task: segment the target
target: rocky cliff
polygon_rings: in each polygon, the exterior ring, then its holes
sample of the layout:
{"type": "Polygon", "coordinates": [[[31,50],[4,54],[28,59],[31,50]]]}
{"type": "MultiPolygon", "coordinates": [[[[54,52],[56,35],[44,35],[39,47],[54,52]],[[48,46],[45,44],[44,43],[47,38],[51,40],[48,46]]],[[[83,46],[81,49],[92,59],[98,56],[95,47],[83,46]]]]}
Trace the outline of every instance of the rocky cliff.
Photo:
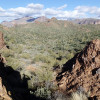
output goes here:
{"type": "Polygon", "coordinates": [[[78,90],[83,91],[87,93],[90,92],[90,97],[95,99],[92,100],[100,100],[100,40],[98,39],[96,40],[94,40],[87,44],[87,45],[81,52],[77,54],[70,60],[65,64],[63,65],[62,72],[58,74],[57,78],[57,82],[60,90],[64,91],[67,94],[71,94],[71,93],[76,91],[78,90]]]}
{"type": "Polygon", "coordinates": [[[1,31],[0,33],[0,49],[2,49],[5,45],[3,35],[1,31]]]}
{"type": "MultiPolygon", "coordinates": [[[[0,100],[13,100],[11,98],[8,94],[6,88],[2,83],[2,78],[0,76],[0,100]]],[[[9,93],[10,93],[10,92],[9,91],[9,93]]]]}
{"type": "Polygon", "coordinates": [[[5,81],[6,77],[5,73],[3,59],[4,59],[0,54],[0,100],[12,100],[10,96],[7,94],[11,92],[10,91],[8,92],[4,84],[6,84],[7,85],[5,81]],[[4,72],[4,73],[3,74],[3,72],[4,72]]]}

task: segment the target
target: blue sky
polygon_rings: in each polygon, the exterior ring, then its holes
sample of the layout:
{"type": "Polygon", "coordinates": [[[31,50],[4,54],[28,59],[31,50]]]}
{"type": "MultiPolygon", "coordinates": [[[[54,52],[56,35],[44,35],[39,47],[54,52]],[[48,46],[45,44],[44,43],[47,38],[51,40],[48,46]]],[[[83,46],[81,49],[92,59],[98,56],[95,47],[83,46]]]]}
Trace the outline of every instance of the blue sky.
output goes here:
{"type": "Polygon", "coordinates": [[[33,3],[37,3],[45,5],[46,9],[48,7],[58,7],[62,5],[66,4],[70,7],[68,7],[69,10],[72,9],[77,6],[96,6],[100,7],[100,0],[0,0],[0,6],[6,9],[10,8],[14,7],[12,8],[19,7],[23,6],[23,7],[27,5],[28,4],[33,3]]]}
{"type": "Polygon", "coordinates": [[[9,20],[26,16],[38,17],[40,16],[55,17],[59,19],[76,18],[88,18],[86,17],[100,18],[97,16],[100,16],[100,0],[0,0],[0,21],[9,20]]]}

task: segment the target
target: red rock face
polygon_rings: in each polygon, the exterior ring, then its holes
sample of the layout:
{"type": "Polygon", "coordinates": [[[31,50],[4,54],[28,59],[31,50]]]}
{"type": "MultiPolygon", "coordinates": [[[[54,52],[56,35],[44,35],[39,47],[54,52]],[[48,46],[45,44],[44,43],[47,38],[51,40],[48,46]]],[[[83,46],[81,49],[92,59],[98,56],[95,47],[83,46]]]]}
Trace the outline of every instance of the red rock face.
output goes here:
{"type": "Polygon", "coordinates": [[[87,45],[82,51],[74,56],[74,58],[73,58],[67,62],[67,63],[63,65],[62,71],[57,77],[57,81],[59,88],[60,89],[68,94],[69,94],[78,90],[78,89],[82,89],[86,92],[90,92],[90,96],[93,97],[98,98],[96,99],[100,100],[100,40],[96,39],[98,40],[94,40],[87,45]]]}
{"type": "Polygon", "coordinates": [[[0,32],[0,49],[2,49],[5,45],[2,32],[0,32]]]}

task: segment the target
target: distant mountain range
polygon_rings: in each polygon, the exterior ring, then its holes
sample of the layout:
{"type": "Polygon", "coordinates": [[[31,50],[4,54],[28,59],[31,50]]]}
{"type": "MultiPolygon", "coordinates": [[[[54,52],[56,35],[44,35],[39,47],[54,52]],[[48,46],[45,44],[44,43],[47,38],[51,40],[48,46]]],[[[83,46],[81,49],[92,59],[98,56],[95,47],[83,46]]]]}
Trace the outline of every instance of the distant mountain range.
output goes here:
{"type": "Polygon", "coordinates": [[[48,18],[44,17],[45,16],[35,18],[27,16],[20,18],[10,21],[3,21],[1,24],[1,25],[9,27],[13,27],[13,26],[25,24],[37,22],[37,21],[40,22],[44,22],[48,20],[48,18]]]}
{"type": "MultiPolygon", "coordinates": [[[[13,27],[13,26],[25,24],[39,22],[45,22],[50,20],[50,19],[44,16],[35,18],[27,16],[20,18],[10,21],[3,21],[1,24],[1,25],[9,27],[13,27]]],[[[76,24],[100,24],[100,19],[86,18],[84,19],[70,19],[72,20],[68,19],[68,21],[69,21],[76,24]]],[[[54,18],[50,18],[53,19],[54,19],[54,18]]],[[[55,19],[56,19],[57,18],[55,18],[55,19]]]]}
{"type": "Polygon", "coordinates": [[[100,19],[87,18],[83,19],[78,19],[70,20],[74,23],[79,24],[100,24],[100,19]]]}

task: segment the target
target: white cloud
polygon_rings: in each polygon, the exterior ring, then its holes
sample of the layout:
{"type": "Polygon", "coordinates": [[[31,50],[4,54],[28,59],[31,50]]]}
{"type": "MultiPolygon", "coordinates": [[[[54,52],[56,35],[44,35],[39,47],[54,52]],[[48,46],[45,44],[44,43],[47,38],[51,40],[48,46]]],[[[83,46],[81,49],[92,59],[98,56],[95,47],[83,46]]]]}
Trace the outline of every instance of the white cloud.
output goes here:
{"type": "Polygon", "coordinates": [[[67,7],[67,4],[66,4],[62,6],[57,8],[59,10],[61,10],[67,7]]]}
{"type": "Polygon", "coordinates": [[[36,9],[40,9],[40,10],[44,8],[44,5],[40,4],[36,4],[30,3],[32,4],[28,4],[27,7],[30,8],[36,9]]]}
{"type": "Polygon", "coordinates": [[[95,6],[90,7],[88,6],[78,6],[74,9],[77,10],[79,12],[88,13],[93,14],[100,15],[100,8],[99,8],[95,6]]]}
{"type": "Polygon", "coordinates": [[[0,12],[4,12],[5,10],[4,9],[0,7],[0,12]]]}
{"type": "Polygon", "coordinates": [[[45,9],[44,13],[45,11],[45,15],[50,16],[48,15],[54,16],[62,12],[63,11],[56,10],[52,8],[49,8],[45,9]]]}
{"type": "Polygon", "coordinates": [[[62,19],[73,18],[80,18],[93,16],[97,17],[100,16],[100,8],[95,6],[90,7],[88,6],[78,6],[76,7],[72,10],[65,10],[64,8],[68,7],[67,6],[66,4],[62,6],[56,8],[52,7],[54,8],[44,8],[44,5],[40,4],[36,4],[30,3],[32,4],[29,4],[25,7],[21,7],[6,9],[4,9],[0,7],[0,19],[2,20],[6,20],[4,19],[9,20],[15,19],[17,18],[27,16],[37,17],[41,16],[54,17],[61,19],[64,18],[62,19]]]}
{"type": "Polygon", "coordinates": [[[88,12],[90,8],[86,6],[78,6],[74,9],[77,10],[79,12],[88,12]]]}
{"type": "Polygon", "coordinates": [[[27,16],[32,16],[34,14],[40,14],[41,15],[43,7],[44,6],[40,4],[36,4],[30,3],[32,4],[28,4],[27,7],[24,7],[12,8],[8,10],[19,15],[25,16],[29,15],[27,16]]]}
{"type": "Polygon", "coordinates": [[[41,4],[36,4],[30,3],[32,4],[29,4],[25,7],[12,8],[4,10],[3,8],[0,8],[0,19],[2,20],[6,20],[4,19],[8,20],[9,19],[10,20],[15,19],[21,17],[27,16],[31,16],[36,17],[45,15],[43,13],[43,7],[45,7],[41,4]]]}
{"type": "Polygon", "coordinates": [[[79,10],[68,11],[66,10],[64,11],[60,9],[47,8],[46,10],[45,8],[45,15],[47,16],[56,17],[60,19],[65,18],[63,19],[72,18],[78,18],[82,16],[83,17],[84,16],[85,17],[86,16],[85,13],[81,12],[77,11],[79,10]]]}

